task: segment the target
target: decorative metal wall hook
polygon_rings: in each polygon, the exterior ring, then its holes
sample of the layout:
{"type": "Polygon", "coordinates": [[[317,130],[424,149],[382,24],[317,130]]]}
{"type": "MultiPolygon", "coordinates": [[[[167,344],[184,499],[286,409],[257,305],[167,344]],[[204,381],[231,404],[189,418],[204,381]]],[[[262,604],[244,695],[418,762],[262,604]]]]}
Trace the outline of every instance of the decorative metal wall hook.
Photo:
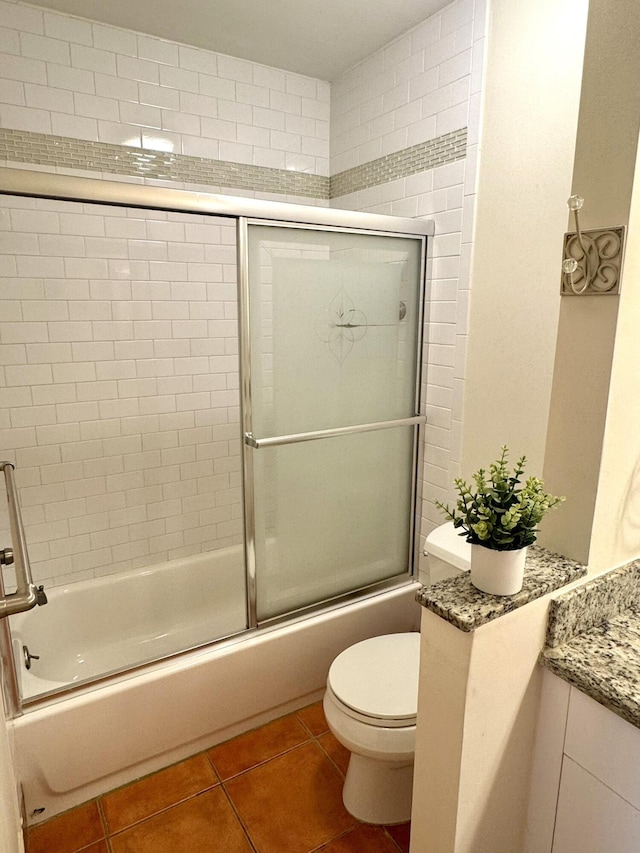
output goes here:
{"type": "Polygon", "coordinates": [[[561,295],[614,295],[619,293],[623,255],[625,230],[624,226],[601,229],[581,230],[578,211],[582,208],[584,201],[581,197],[574,195],[568,199],[568,205],[574,216],[577,231],[566,233],[564,237],[561,288],[561,295]]]}
{"type": "Polygon", "coordinates": [[[563,270],[561,291],[562,295],[614,295],[619,293],[623,254],[625,228],[621,226],[607,229],[595,229],[581,232],[582,243],[576,233],[566,233],[564,239],[563,270]],[[573,260],[576,262],[574,271],[565,270],[565,262],[573,260]]]}

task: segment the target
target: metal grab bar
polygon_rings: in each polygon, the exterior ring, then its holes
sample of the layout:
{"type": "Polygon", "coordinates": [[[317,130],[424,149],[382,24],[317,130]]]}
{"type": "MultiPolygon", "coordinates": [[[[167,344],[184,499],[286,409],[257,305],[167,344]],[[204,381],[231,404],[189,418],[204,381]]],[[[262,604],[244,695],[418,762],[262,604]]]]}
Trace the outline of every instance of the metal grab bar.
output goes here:
{"type": "Polygon", "coordinates": [[[24,529],[17,494],[14,476],[14,464],[4,460],[0,465],[4,473],[8,504],[9,523],[10,527],[13,549],[4,549],[7,556],[5,562],[9,563],[12,559],[15,563],[17,587],[16,592],[0,597],[0,618],[31,609],[39,604],[47,604],[47,599],[42,586],[38,587],[33,583],[27,550],[24,529]]]}
{"type": "Polygon", "coordinates": [[[417,415],[400,419],[341,427],[280,436],[256,439],[251,432],[245,433],[244,438],[245,443],[255,449],[278,446],[319,439],[403,426],[407,426],[426,423],[426,415],[417,415]]]}

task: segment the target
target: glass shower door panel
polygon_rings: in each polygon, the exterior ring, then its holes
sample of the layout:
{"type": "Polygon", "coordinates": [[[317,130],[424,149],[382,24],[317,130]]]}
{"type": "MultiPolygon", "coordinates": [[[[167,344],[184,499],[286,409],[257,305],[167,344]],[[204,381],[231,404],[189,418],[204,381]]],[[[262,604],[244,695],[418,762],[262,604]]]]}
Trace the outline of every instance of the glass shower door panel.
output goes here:
{"type": "MultiPolygon", "coordinates": [[[[244,630],[247,624],[243,542],[234,222],[218,217],[5,196],[0,199],[0,241],[7,273],[0,283],[0,407],[3,416],[0,457],[14,462],[34,580],[45,585],[50,604],[11,620],[15,642],[39,656],[27,674],[19,658],[24,697],[163,657],[244,630]]],[[[0,517],[1,546],[8,545],[6,506],[0,517]]]]}
{"type": "Polygon", "coordinates": [[[421,239],[390,235],[254,224],[248,227],[251,406],[251,418],[246,421],[254,487],[256,618],[260,622],[409,572],[411,555],[415,426],[394,424],[416,416],[417,357],[420,308],[421,239]],[[350,433],[300,440],[301,434],[346,429],[350,433]]]}
{"type": "Polygon", "coordinates": [[[254,482],[256,501],[256,528],[257,598],[258,620],[264,620],[308,606],[407,572],[409,554],[414,433],[414,427],[400,427],[262,449],[255,453],[254,482]]]}
{"type": "Polygon", "coordinates": [[[399,237],[261,226],[249,227],[249,260],[251,339],[252,429],[255,436],[266,437],[409,417],[415,414],[416,350],[418,326],[421,241],[399,237]]]}

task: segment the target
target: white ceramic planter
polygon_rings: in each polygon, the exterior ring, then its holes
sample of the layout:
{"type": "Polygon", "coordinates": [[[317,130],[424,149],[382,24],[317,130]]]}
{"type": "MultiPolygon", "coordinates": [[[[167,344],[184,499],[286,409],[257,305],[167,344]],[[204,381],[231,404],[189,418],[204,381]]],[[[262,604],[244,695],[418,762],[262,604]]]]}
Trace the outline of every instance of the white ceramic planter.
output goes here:
{"type": "Polygon", "coordinates": [[[487,548],[481,545],[471,544],[471,558],[470,579],[473,586],[482,591],[495,595],[512,595],[520,591],[522,587],[527,548],[516,550],[499,551],[487,548]]]}

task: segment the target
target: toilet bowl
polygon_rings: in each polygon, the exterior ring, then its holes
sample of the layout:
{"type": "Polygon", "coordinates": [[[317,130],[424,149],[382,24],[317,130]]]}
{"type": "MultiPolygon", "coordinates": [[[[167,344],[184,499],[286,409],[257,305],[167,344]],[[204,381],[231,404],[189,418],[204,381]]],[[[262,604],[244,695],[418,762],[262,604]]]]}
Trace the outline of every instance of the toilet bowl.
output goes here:
{"type": "Polygon", "coordinates": [[[374,637],[355,644],[338,655],[330,667],[323,704],[326,719],[333,734],[351,753],[343,791],[343,800],[346,808],[353,816],[367,823],[392,824],[410,820],[413,777],[418,688],[420,633],[412,632],[374,637]]]}

